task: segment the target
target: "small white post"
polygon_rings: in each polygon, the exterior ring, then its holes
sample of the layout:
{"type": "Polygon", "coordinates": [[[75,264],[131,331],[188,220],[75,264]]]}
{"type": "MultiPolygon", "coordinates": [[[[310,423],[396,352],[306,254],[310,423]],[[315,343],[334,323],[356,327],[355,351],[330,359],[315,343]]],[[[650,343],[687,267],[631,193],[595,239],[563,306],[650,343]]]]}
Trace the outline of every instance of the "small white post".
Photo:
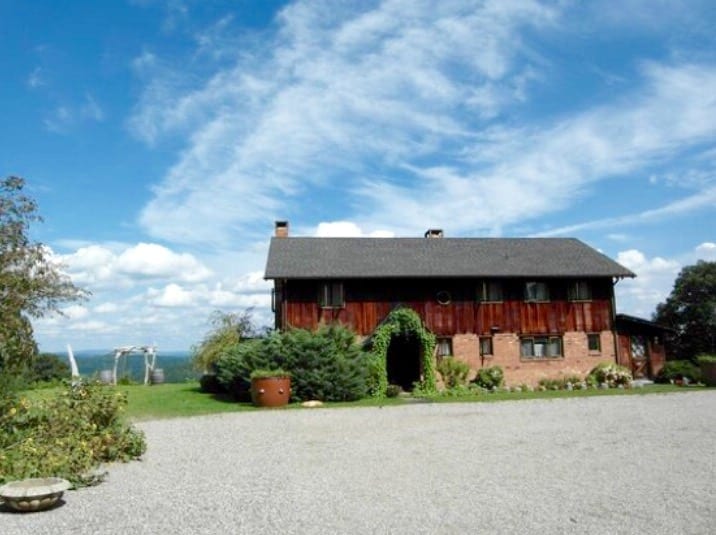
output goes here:
{"type": "Polygon", "coordinates": [[[67,346],[68,358],[70,363],[71,373],[71,378],[73,382],[79,378],[79,373],[77,364],[70,344],[68,342],[67,346]]]}

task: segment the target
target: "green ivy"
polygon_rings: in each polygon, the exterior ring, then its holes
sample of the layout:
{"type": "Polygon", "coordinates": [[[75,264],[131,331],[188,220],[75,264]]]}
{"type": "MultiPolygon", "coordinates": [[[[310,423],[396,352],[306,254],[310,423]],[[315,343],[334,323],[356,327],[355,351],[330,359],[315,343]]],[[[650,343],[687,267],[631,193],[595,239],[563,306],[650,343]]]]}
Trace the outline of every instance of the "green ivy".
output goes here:
{"type": "Polygon", "coordinates": [[[436,389],[435,366],[433,356],[436,343],[436,337],[426,329],[419,315],[412,309],[405,307],[400,307],[391,311],[382,324],[376,329],[371,338],[372,346],[370,352],[370,372],[369,377],[371,395],[375,397],[385,397],[388,385],[387,370],[387,354],[390,343],[393,336],[412,334],[419,338],[422,350],[423,379],[420,385],[420,390],[433,393],[436,389]]]}

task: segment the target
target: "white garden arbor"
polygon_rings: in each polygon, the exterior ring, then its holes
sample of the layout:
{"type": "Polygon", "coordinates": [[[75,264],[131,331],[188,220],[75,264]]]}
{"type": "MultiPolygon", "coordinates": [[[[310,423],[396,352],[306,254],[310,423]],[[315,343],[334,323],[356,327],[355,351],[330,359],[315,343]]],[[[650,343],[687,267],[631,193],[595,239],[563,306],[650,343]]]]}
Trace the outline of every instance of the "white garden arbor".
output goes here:
{"type": "Polygon", "coordinates": [[[157,347],[154,345],[149,345],[145,346],[123,346],[114,349],[114,363],[112,377],[112,384],[117,385],[117,372],[119,360],[123,357],[127,358],[133,354],[141,354],[144,356],[145,366],[145,372],[144,383],[145,385],[149,384],[151,371],[154,371],[156,362],[156,353],[157,347]]]}

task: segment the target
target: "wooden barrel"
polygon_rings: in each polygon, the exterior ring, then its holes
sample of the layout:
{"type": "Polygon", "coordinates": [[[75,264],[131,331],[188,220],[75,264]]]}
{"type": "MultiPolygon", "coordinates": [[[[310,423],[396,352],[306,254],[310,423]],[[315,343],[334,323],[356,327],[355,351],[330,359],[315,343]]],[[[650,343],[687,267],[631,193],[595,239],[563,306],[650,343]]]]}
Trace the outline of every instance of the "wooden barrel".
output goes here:
{"type": "Polygon", "coordinates": [[[101,382],[104,384],[112,384],[113,380],[113,371],[111,370],[101,370],[99,374],[100,383],[101,382]]]}
{"type": "Polygon", "coordinates": [[[164,371],[160,368],[155,368],[150,373],[150,382],[152,385],[161,384],[165,382],[164,371]]]}

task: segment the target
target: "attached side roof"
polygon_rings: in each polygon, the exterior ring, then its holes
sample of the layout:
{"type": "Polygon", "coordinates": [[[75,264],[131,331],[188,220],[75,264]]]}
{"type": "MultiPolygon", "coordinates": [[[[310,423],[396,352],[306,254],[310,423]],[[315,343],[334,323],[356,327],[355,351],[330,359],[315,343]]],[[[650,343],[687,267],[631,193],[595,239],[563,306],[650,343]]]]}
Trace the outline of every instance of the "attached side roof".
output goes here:
{"type": "Polygon", "coordinates": [[[615,320],[617,331],[623,332],[636,331],[653,332],[657,333],[666,331],[675,332],[672,328],[655,322],[638,317],[625,314],[616,314],[615,320]]]}
{"type": "Polygon", "coordinates": [[[265,274],[265,279],[309,279],[463,277],[635,277],[634,273],[575,238],[331,238],[287,237],[271,239],[265,274]]]}

